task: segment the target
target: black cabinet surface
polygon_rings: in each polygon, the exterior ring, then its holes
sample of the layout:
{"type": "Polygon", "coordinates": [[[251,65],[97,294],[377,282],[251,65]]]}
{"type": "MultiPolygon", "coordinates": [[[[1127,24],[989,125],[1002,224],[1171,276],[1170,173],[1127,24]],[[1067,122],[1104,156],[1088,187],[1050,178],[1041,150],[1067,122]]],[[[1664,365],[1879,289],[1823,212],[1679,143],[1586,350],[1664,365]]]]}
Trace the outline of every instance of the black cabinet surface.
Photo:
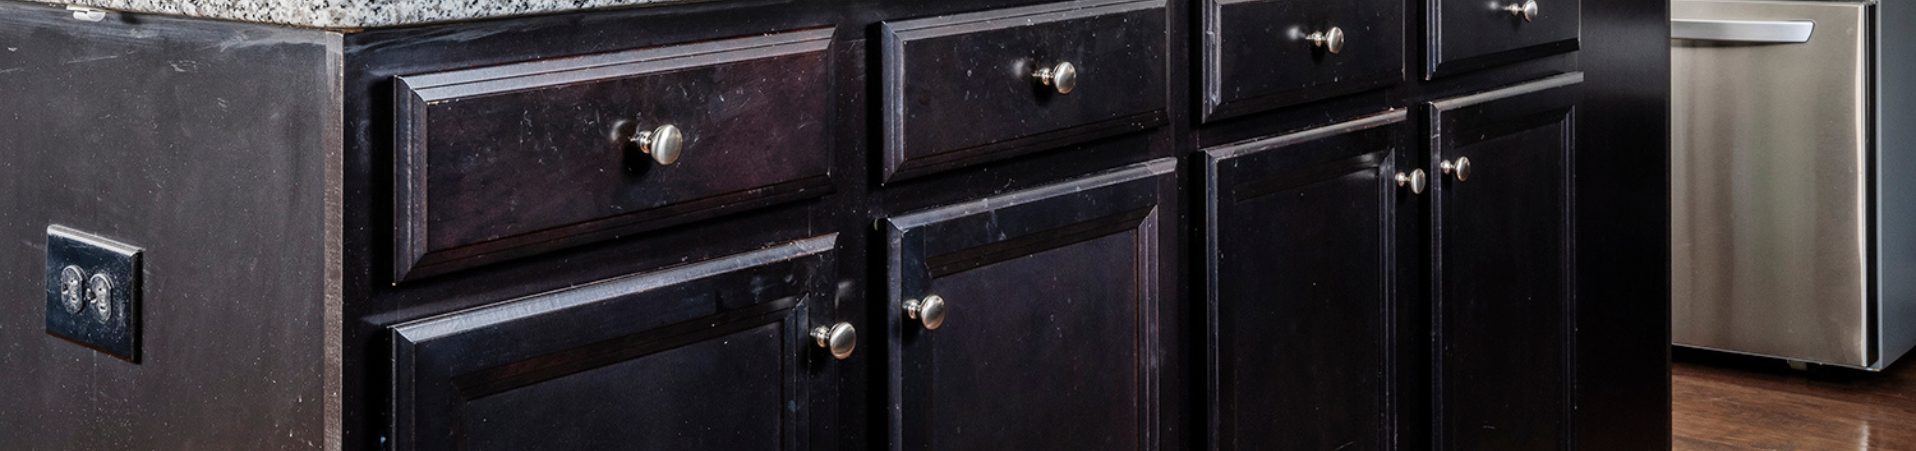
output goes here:
{"type": "Polygon", "coordinates": [[[1202,2],[1203,30],[1200,73],[1203,80],[1202,103],[1204,120],[1212,120],[1390,86],[1405,78],[1404,2],[1396,0],[1311,1],[1286,0],[1206,0],[1202,2]]]}
{"type": "Polygon", "coordinates": [[[1159,268],[1165,216],[1159,207],[1169,188],[1175,161],[1164,159],[1051,185],[888,218],[893,305],[888,316],[893,327],[892,391],[900,402],[892,417],[898,450],[1031,449],[1068,450],[1156,450],[1156,387],[1163,349],[1156,318],[1164,295],[1159,268]]]}
{"type": "Polygon", "coordinates": [[[0,387],[36,394],[0,403],[0,449],[486,450],[501,449],[946,450],[1636,450],[1668,448],[1667,8],[1663,0],[1539,1],[1535,10],[1460,0],[955,0],[932,2],[701,1],[363,29],[314,29],[115,11],[92,23],[56,4],[0,0],[0,241],[0,281],[0,299],[30,300],[0,311],[0,387]],[[46,230],[58,225],[142,248],[139,362],[119,361],[45,333],[46,230]]]}
{"type": "Polygon", "coordinates": [[[814,418],[807,406],[811,396],[833,396],[832,383],[815,379],[816,366],[830,364],[831,355],[807,343],[813,314],[829,319],[834,235],[793,242],[757,251],[596,282],[394,326],[393,441],[395,450],[475,450],[584,449],[666,450],[704,449],[792,451],[809,449],[809,424],[831,418],[814,418]]]}
{"type": "MultiPolygon", "coordinates": [[[[1301,132],[1210,149],[1205,152],[1206,248],[1209,334],[1211,436],[1217,450],[1394,450],[1397,343],[1400,284],[1416,283],[1415,261],[1401,256],[1418,222],[1399,216],[1418,200],[1425,182],[1400,187],[1395,175],[1411,172],[1416,159],[1407,113],[1401,110],[1301,132]]],[[[1406,355],[1422,356],[1412,348],[1406,355]]]]}
{"type": "Polygon", "coordinates": [[[1582,28],[1582,0],[1425,0],[1427,4],[1426,18],[1429,30],[1426,76],[1436,77],[1498,65],[1551,54],[1575,50],[1579,47],[1582,28]]]}
{"type": "Polygon", "coordinates": [[[1483,93],[1432,102],[1429,122],[1434,132],[1429,156],[1439,170],[1433,174],[1434,306],[1436,338],[1435,384],[1439,446],[1443,450],[1531,450],[1568,449],[1574,409],[1572,396],[1576,358],[1574,330],[1575,292],[1572,165],[1577,151],[1575,121],[1583,74],[1575,73],[1483,93]]]}

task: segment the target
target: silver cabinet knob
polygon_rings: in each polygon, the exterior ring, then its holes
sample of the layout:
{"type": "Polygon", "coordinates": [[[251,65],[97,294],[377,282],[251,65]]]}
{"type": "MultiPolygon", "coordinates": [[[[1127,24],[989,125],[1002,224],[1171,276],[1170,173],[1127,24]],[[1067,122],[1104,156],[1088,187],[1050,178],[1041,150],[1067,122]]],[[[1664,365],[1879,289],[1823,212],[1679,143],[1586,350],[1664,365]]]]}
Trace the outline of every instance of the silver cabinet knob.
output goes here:
{"type": "Polygon", "coordinates": [[[1451,174],[1459,181],[1467,180],[1470,174],[1471,166],[1469,159],[1466,157],[1460,157],[1453,162],[1449,160],[1441,161],[1439,164],[1440,169],[1446,174],[1451,174]]]}
{"type": "Polygon", "coordinates": [[[1053,66],[1037,70],[1033,75],[1040,84],[1053,87],[1060,94],[1068,94],[1074,90],[1078,76],[1078,72],[1074,65],[1068,62],[1061,62],[1053,66]]]}
{"type": "Polygon", "coordinates": [[[1408,185],[1413,194],[1423,194],[1428,182],[1426,173],[1420,169],[1416,169],[1407,174],[1399,172],[1395,175],[1395,179],[1397,186],[1402,187],[1408,185]]]}
{"type": "Polygon", "coordinates": [[[1345,39],[1344,32],[1338,27],[1331,27],[1329,30],[1316,32],[1312,33],[1304,38],[1311,42],[1314,47],[1323,48],[1330,53],[1336,54],[1341,52],[1344,47],[1345,39]]]}
{"type": "Polygon", "coordinates": [[[680,156],[684,140],[681,131],[675,126],[667,124],[650,131],[641,131],[632,137],[631,141],[638,146],[641,151],[652,156],[653,159],[661,165],[669,165],[675,162],[680,156]]]}
{"type": "Polygon", "coordinates": [[[845,359],[851,356],[857,345],[856,329],[850,324],[843,321],[831,326],[819,326],[811,331],[810,336],[815,340],[818,347],[828,349],[836,359],[845,359]]]}
{"type": "Polygon", "coordinates": [[[1532,21],[1539,13],[1539,4],[1534,0],[1525,0],[1524,2],[1510,4],[1503,9],[1509,12],[1514,16],[1520,17],[1527,22],[1532,21]]]}
{"type": "Polygon", "coordinates": [[[946,304],[942,297],[935,295],[931,295],[919,300],[908,300],[904,302],[903,307],[906,314],[910,318],[919,320],[926,330],[935,330],[941,327],[947,316],[946,304]]]}

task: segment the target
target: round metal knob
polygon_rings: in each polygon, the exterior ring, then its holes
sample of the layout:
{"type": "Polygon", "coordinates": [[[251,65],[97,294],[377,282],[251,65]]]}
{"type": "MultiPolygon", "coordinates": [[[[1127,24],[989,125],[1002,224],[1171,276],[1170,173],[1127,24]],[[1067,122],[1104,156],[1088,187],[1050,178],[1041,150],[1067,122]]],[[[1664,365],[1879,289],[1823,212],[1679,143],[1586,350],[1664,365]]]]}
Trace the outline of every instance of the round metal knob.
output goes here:
{"type": "Polygon", "coordinates": [[[919,300],[908,300],[904,302],[903,307],[909,318],[920,320],[924,328],[928,330],[938,329],[945,321],[947,314],[946,304],[942,297],[935,295],[931,295],[919,300]]]}
{"type": "Polygon", "coordinates": [[[1466,157],[1460,157],[1454,162],[1449,160],[1441,161],[1439,164],[1440,169],[1446,174],[1452,174],[1459,181],[1467,180],[1470,174],[1471,166],[1469,159],[1466,157]]]}
{"type": "Polygon", "coordinates": [[[1398,186],[1401,187],[1408,185],[1411,191],[1415,194],[1422,194],[1427,186],[1427,175],[1422,169],[1416,169],[1408,174],[1399,172],[1394,176],[1398,186]]]}
{"type": "Polygon", "coordinates": [[[1074,65],[1068,62],[1061,62],[1054,66],[1040,69],[1033,74],[1040,84],[1053,87],[1060,94],[1067,94],[1074,91],[1078,76],[1078,72],[1074,65]]]}
{"type": "Polygon", "coordinates": [[[680,157],[684,139],[679,129],[673,125],[667,124],[650,131],[639,131],[632,139],[642,152],[651,155],[653,159],[661,165],[669,165],[673,163],[680,157]]]}
{"type": "Polygon", "coordinates": [[[1539,4],[1534,0],[1526,0],[1522,3],[1514,3],[1505,7],[1504,10],[1509,12],[1513,15],[1521,18],[1527,22],[1532,21],[1539,13],[1539,4]]]}
{"type": "Polygon", "coordinates": [[[857,345],[857,338],[855,329],[850,323],[840,322],[832,326],[820,326],[812,330],[810,334],[818,346],[829,350],[836,359],[845,359],[851,356],[857,345]]]}
{"type": "Polygon", "coordinates": [[[1318,47],[1323,48],[1330,53],[1336,54],[1341,52],[1344,47],[1345,39],[1344,32],[1338,27],[1333,27],[1325,31],[1313,32],[1305,38],[1310,41],[1314,47],[1318,47]]]}

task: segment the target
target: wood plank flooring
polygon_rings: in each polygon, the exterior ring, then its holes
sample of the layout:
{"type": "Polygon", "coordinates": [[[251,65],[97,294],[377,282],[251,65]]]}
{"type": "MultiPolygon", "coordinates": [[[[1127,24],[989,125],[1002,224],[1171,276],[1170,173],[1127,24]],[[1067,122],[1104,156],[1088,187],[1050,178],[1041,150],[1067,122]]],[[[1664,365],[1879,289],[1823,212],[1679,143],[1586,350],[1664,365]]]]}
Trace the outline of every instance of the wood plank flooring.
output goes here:
{"type": "Polygon", "coordinates": [[[1916,360],[1900,362],[1882,373],[1814,366],[1808,371],[1791,370],[1783,361],[1680,348],[1674,352],[1672,373],[1674,450],[1697,451],[1789,450],[1794,451],[1903,450],[1916,451],[1916,360]]]}

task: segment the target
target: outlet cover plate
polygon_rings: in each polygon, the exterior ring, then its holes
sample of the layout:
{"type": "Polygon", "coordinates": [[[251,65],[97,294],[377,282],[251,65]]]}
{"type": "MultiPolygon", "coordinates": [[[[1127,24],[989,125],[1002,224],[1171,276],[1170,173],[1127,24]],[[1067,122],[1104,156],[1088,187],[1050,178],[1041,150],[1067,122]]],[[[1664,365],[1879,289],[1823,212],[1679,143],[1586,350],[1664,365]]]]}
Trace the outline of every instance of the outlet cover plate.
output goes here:
{"type": "Polygon", "coordinates": [[[48,333],[132,362],[139,362],[140,337],[141,249],[124,243],[54,224],[47,229],[46,283],[46,329],[48,333]]]}

